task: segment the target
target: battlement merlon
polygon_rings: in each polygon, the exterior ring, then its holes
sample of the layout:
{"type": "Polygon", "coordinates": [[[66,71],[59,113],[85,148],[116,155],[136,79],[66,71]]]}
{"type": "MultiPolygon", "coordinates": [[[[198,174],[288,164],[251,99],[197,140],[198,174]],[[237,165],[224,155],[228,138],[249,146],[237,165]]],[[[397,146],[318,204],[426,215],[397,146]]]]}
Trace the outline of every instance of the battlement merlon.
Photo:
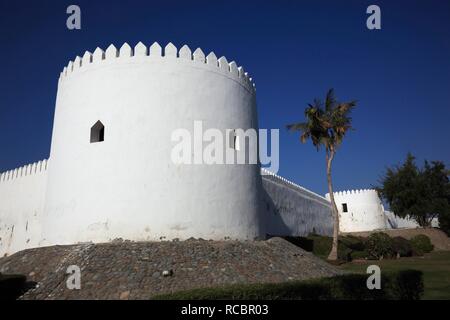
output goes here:
{"type": "Polygon", "coordinates": [[[110,45],[104,52],[101,48],[96,48],[93,54],[87,50],[82,57],[78,56],[65,67],[61,73],[59,79],[59,83],[69,79],[71,75],[90,67],[109,62],[116,62],[118,63],[130,61],[130,59],[148,59],[148,61],[154,61],[159,58],[162,61],[170,59],[177,60],[181,63],[190,63],[204,66],[215,72],[220,73],[238,82],[251,92],[255,93],[256,87],[252,79],[243,67],[239,67],[235,61],[230,62],[224,57],[217,58],[214,52],[209,53],[207,57],[199,47],[193,53],[187,45],[182,46],[179,51],[172,43],[168,43],[163,50],[161,46],[156,42],[148,48],[141,41],[132,49],[128,43],[124,43],[118,50],[114,45],[110,45]]]}
{"type": "Polygon", "coordinates": [[[0,182],[4,182],[14,180],[14,179],[39,173],[47,170],[48,163],[48,159],[46,159],[36,162],[13,169],[0,173],[0,182]]]}

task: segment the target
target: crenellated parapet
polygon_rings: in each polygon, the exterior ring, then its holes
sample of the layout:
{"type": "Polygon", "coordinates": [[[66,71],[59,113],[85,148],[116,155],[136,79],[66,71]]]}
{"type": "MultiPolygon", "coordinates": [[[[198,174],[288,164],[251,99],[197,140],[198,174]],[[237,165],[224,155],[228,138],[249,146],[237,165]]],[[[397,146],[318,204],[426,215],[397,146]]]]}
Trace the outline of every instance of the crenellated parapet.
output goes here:
{"type": "Polygon", "coordinates": [[[169,43],[163,48],[156,42],[149,47],[140,42],[133,48],[125,42],[118,50],[114,45],[110,45],[105,51],[97,47],[93,53],[86,51],[82,57],[78,56],[64,68],[60,75],[59,82],[63,82],[75,74],[103,64],[120,63],[125,63],[136,60],[153,62],[158,61],[162,63],[167,62],[173,62],[190,64],[194,67],[202,67],[214,72],[219,73],[240,83],[246,88],[251,91],[255,91],[255,85],[252,79],[242,66],[238,66],[236,62],[228,62],[227,58],[223,57],[218,58],[214,52],[210,52],[207,56],[199,47],[194,52],[186,45],[182,46],[179,51],[172,43],[169,43]]]}
{"type": "Polygon", "coordinates": [[[14,180],[19,178],[36,174],[47,170],[48,162],[47,158],[44,160],[40,161],[30,164],[1,173],[0,174],[0,183],[9,181],[14,180]]]}
{"type": "Polygon", "coordinates": [[[324,198],[324,197],[305,188],[291,181],[272,172],[266,169],[262,168],[261,169],[261,175],[266,176],[272,177],[280,182],[292,187],[303,194],[304,194],[321,202],[325,201],[328,205],[329,202],[328,199],[324,198]]]}
{"type": "MultiPolygon", "coordinates": [[[[377,195],[377,191],[374,189],[357,189],[355,190],[348,190],[344,191],[334,192],[334,196],[338,196],[357,195],[369,195],[374,196],[372,195],[377,195]]],[[[326,195],[327,199],[329,197],[329,193],[327,193],[326,195]]]]}

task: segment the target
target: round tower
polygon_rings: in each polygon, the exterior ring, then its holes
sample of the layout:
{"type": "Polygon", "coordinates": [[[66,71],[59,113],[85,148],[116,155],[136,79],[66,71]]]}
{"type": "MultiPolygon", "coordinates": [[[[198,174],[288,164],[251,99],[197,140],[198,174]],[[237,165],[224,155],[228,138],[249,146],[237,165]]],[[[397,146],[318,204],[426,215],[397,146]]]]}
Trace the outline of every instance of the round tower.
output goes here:
{"type": "Polygon", "coordinates": [[[259,164],[234,165],[220,164],[190,164],[174,162],[171,157],[174,146],[173,133],[178,129],[187,130],[195,141],[195,122],[201,121],[203,131],[213,127],[226,135],[230,129],[258,129],[254,85],[241,67],[223,57],[218,60],[212,52],[206,57],[200,48],[192,52],[186,45],[179,50],[170,43],[163,49],[156,43],[149,48],[140,43],[133,49],[125,43],[118,51],[112,44],[105,52],[97,47],[93,54],[86,52],[82,58],[78,57],[65,68],[59,80],[48,174],[48,181],[43,224],[44,244],[66,244],[89,241],[102,242],[119,238],[137,241],[198,237],[209,239],[252,239],[264,236],[264,222],[258,217],[261,189],[259,164]]]}
{"type": "MultiPolygon", "coordinates": [[[[355,190],[339,192],[335,192],[334,195],[335,200],[339,213],[340,221],[340,232],[353,232],[368,231],[386,228],[384,209],[380,199],[376,190],[371,189],[369,190],[365,189],[363,190],[355,190]]],[[[325,194],[328,201],[330,198],[329,194],[325,194]]]]}

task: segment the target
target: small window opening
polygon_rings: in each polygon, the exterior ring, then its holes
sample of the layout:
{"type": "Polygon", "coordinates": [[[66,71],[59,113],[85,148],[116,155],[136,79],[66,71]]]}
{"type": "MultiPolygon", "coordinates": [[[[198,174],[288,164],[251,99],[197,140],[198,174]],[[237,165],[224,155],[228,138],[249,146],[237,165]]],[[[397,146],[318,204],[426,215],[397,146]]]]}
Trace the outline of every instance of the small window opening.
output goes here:
{"type": "Polygon", "coordinates": [[[348,212],[347,203],[342,203],[342,208],[343,212],[348,212]]]}
{"type": "Polygon", "coordinates": [[[238,151],[240,150],[240,142],[239,138],[235,133],[234,140],[234,149],[238,151]]]}
{"type": "Polygon", "coordinates": [[[234,130],[230,132],[230,140],[229,138],[230,144],[230,148],[239,151],[240,149],[240,143],[239,138],[236,133],[236,130],[234,130]]]}
{"type": "Polygon", "coordinates": [[[90,141],[91,143],[102,142],[104,141],[105,126],[100,122],[102,121],[97,121],[91,129],[90,141]]]}

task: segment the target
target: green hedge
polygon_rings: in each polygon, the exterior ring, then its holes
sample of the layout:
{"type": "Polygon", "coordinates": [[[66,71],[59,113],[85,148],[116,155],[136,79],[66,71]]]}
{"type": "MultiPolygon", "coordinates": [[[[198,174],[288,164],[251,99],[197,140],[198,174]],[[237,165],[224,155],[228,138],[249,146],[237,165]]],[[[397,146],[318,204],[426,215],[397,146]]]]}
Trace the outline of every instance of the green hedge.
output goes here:
{"type": "Polygon", "coordinates": [[[220,300],[224,299],[229,300],[415,300],[419,299],[423,293],[423,285],[422,272],[414,270],[405,270],[392,273],[382,274],[381,285],[380,291],[376,289],[372,290],[367,289],[366,281],[369,275],[359,274],[351,274],[319,279],[304,281],[297,281],[275,284],[259,284],[237,285],[213,288],[203,288],[155,296],[151,299],[160,300],[220,300]]]}
{"type": "MultiPolygon", "coordinates": [[[[282,237],[286,240],[298,246],[307,251],[311,252],[315,255],[325,259],[327,258],[331,250],[332,244],[332,237],[322,236],[313,234],[306,237],[282,237]]],[[[350,236],[340,236],[339,239],[338,252],[338,256],[339,260],[344,261],[352,261],[353,252],[365,249],[365,238],[359,237],[348,235],[350,236]]]]}
{"type": "MultiPolygon", "coordinates": [[[[305,242],[308,240],[312,242],[312,250],[307,250],[310,248],[303,247],[300,245],[304,250],[311,251],[315,255],[325,259],[327,258],[331,250],[332,244],[333,239],[330,237],[314,235],[310,235],[304,240],[305,242]]],[[[352,238],[347,240],[347,237],[340,237],[338,247],[338,256],[339,260],[346,261],[350,261],[351,257],[352,249],[346,244],[355,242],[352,238]]]]}
{"type": "Polygon", "coordinates": [[[348,248],[354,251],[364,251],[366,247],[366,243],[367,239],[364,238],[351,235],[346,235],[348,236],[341,236],[340,239],[341,243],[344,245],[348,248]]]}
{"type": "MultiPolygon", "coordinates": [[[[419,235],[414,237],[410,240],[400,237],[391,238],[388,234],[380,232],[371,234],[368,238],[357,237],[350,235],[339,237],[338,256],[339,260],[346,262],[356,259],[388,259],[398,257],[420,256],[433,250],[433,246],[429,238],[425,235],[419,235]]],[[[331,250],[332,242],[332,237],[316,235],[310,235],[307,237],[283,237],[288,241],[321,258],[326,259],[331,250]]]]}
{"type": "Polygon", "coordinates": [[[392,238],[392,250],[395,255],[399,255],[401,257],[409,257],[415,255],[416,255],[411,244],[411,242],[404,238],[397,236],[399,237],[396,237],[392,238]]]}

